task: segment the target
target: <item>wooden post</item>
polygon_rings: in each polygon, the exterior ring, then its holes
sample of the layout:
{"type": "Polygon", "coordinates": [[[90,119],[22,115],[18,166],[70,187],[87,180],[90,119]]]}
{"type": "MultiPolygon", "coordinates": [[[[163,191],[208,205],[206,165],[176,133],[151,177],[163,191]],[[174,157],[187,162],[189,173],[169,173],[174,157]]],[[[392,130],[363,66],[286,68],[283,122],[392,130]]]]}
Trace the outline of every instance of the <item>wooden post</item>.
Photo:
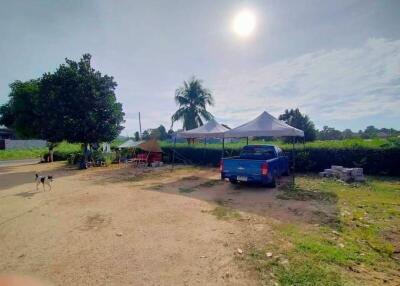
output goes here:
{"type": "Polygon", "coordinates": [[[249,137],[246,137],[246,145],[250,144],[249,143],[249,137]]]}
{"type": "Polygon", "coordinates": [[[205,161],[206,153],[206,147],[207,139],[205,136],[204,141],[204,147],[203,154],[203,158],[204,166],[206,163],[206,159],[205,161]]]}
{"type": "Polygon", "coordinates": [[[176,140],[176,135],[175,134],[174,141],[172,156],[172,170],[174,169],[175,157],[176,140]]]}
{"type": "Polygon", "coordinates": [[[140,131],[139,136],[140,141],[142,138],[142,131],[141,124],[141,120],[140,111],[139,114],[139,133],[140,131]]]}
{"type": "Polygon", "coordinates": [[[292,187],[294,190],[295,184],[295,147],[294,149],[295,143],[295,137],[292,137],[292,144],[293,142],[292,149],[292,160],[293,160],[292,164],[293,168],[292,166],[293,171],[292,176],[292,187]]]}
{"type": "Polygon", "coordinates": [[[221,160],[224,156],[224,147],[225,149],[224,142],[224,136],[222,139],[222,153],[221,160]]]}

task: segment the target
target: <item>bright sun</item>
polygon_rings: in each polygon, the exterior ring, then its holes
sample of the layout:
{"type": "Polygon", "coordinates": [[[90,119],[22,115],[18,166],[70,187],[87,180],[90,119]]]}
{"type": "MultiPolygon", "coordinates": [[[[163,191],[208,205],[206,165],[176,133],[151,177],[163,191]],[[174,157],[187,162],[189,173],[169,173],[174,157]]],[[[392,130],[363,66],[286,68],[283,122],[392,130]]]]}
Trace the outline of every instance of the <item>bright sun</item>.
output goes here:
{"type": "Polygon", "coordinates": [[[233,30],[240,36],[244,36],[242,37],[248,36],[252,33],[255,28],[256,24],[256,20],[255,15],[251,12],[247,10],[243,10],[236,15],[233,22],[233,30]]]}

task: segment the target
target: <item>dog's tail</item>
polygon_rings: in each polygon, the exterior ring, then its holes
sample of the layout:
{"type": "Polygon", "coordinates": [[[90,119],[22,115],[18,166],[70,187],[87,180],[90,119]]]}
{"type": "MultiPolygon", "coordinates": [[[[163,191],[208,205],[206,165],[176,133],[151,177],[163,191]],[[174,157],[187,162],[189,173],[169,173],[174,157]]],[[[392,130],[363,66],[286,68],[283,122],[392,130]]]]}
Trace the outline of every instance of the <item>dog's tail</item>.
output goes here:
{"type": "Polygon", "coordinates": [[[35,175],[36,180],[37,179],[38,179],[39,176],[37,172],[35,175]]]}

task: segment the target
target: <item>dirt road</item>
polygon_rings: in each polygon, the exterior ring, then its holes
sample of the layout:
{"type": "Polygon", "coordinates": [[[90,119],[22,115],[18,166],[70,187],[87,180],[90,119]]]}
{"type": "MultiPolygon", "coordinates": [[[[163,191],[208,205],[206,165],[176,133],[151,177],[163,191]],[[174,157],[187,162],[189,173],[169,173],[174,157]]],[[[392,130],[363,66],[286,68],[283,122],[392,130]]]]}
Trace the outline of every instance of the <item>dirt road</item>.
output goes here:
{"type": "Polygon", "coordinates": [[[73,170],[60,163],[23,166],[0,167],[0,273],[16,273],[33,275],[56,285],[259,285],[258,276],[240,262],[238,249],[245,249],[247,244],[259,241],[266,242],[270,239],[271,227],[276,221],[310,219],[315,207],[304,202],[275,202],[275,190],[261,188],[242,190],[218,180],[218,171],[214,169],[179,168],[172,172],[165,168],[138,175],[132,168],[95,168],[84,171],[73,170]],[[52,191],[35,190],[34,173],[54,175],[52,191]],[[234,219],[224,218],[226,209],[220,206],[228,206],[234,209],[234,219]],[[302,214],[292,212],[301,208],[302,214]]]}

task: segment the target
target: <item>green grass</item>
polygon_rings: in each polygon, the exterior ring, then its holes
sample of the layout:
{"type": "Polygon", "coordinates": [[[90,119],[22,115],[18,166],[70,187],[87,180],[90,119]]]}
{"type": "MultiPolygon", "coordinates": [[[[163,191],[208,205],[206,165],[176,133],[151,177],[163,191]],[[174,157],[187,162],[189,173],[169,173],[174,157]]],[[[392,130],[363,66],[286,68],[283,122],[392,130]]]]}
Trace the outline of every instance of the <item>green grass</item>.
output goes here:
{"type": "Polygon", "coordinates": [[[291,186],[285,186],[285,189],[283,189],[282,193],[278,194],[277,197],[278,199],[287,200],[297,200],[302,201],[315,200],[319,201],[336,202],[337,200],[337,196],[335,193],[329,192],[319,192],[318,190],[312,189],[302,189],[297,186],[294,188],[289,187],[291,186]]]}
{"type": "Polygon", "coordinates": [[[273,257],[267,257],[266,252],[270,250],[270,248],[266,249],[258,248],[251,246],[247,252],[248,254],[242,258],[238,258],[244,260],[253,265],[260,275],[263,281],[268,285],[273,285],[276,283],[287,286],[298,285],[308,286],[321,285],[319,286],[328,285],[334,286],[344,285],[342,275],[337,273],[334,269],[327,268],[316,260],[304,259],[304,257],[296,256],[295,255],[289,256],[281,253],[277,255],[276,252],[273,257]]]}
{"type": "Polygon", "coordinates": [[[322,206],[332,205],[338,209],[337,217],[340,227],[334,227],[329,224],[321,223],[312,227],[299,224],[275,224],[274,229],[274,238],[272,245],[260,246],[252,246],[244,258],[259,272],[263,280],[268,281],[272,280],[277,282],[281,285],[368,285],[370,280],[378,273],[383,277],[399,282],[400,258],[398,254],[400,242],[400,178],[381,178],[369,177],[365,184],[345,184],[331,179],[321,179],[315,176],[298,176],[295,190],[284,190],[281,195],[287,200],[310,200],[322,206]],[[274,250],[274,258],[266,257],[265,252],[274,250]],[[362,272],[362,278],[355,273],[362,272]],[[286,260],[287,264],[281,264],[282,260],[286,260]]]}
{"type": "Polygon", "coordinates": [[[0,161],[3,160],[9,160],[28,159],[34,159],[34,158],[39,160],[40,156],[45,154],[47,152],[47,148],[37,148],[33,149],[18,149],[0,150],[0,161]]]}
{"type": "Polygon", "coordinates": [[[179,192],[182,193],[190,193],[196,191],[196,189],[194,188],[184,187],[186,188],[182,187],[180,189],[179,187],[179,192]]]}
{"type": "MultiPolygon", "coordinates": [[[[43,148],[20,149],[0,150],[0,160],[7,160],[28,159],[39,158],[44,155],[48,152],[48,148],[47,147],[43,148]]],[[[69,154],[79,152],[81,148],[80,144],[73,144],[65,142],[61,142],[54,150],[55,153],[62,153],[69,154]]]]}
{"type": "Polygon", "coordinates": [[[211,211],[211,213],[219,219],[224,220],[236,219],[240,219],[241,217],[240,213],[233,209],[228,207],[222,206],[217,206],[216,208],[211,211]]]}
{"type": "Polygon", "coordinates": [[[225,202],[221,199],[216,199],[215,202],[216,202],[218,206],[211,211],[210,213],[215,216],[219,219],[224,220],[236,219],[240,219],[242,217],[240,213],[234,209],[229,207],[225,206],[225,202]]]}
{"type": "Polygon", "coordinates": [[[218,184],[220,184],[223,182],[220,180],[211,179],[198,185],[197,187],[204,188],[209,188],[214,186],[218,184]]]}
{"type": "MultiPolygon", "coordinates": [[[[26,159],[39,158],[44,155],[48,152],[48,148],[47,147],[43,148],[19,149],[0,150],[0,160],[9,160],[26,159]]],[[[77,143],[69,143],[64,141],[57,145],[54,149],[55,155],[60,154],[64,157],[70,154],[80,152],[81,150],[81,144],[77,143]]],[[[113,146],[117,146],[120,142],[116,141],[111,144],[113,146]]]]}
{"type": "Polygon", "coordinates": [[[65,142],[62,142],[58,145],[55,147],[54,151],[60,152],[64,153],[69,154],[82,151],[81,150],[81,144],[75,143],[70,143],[63,141],[65,142]]]}

